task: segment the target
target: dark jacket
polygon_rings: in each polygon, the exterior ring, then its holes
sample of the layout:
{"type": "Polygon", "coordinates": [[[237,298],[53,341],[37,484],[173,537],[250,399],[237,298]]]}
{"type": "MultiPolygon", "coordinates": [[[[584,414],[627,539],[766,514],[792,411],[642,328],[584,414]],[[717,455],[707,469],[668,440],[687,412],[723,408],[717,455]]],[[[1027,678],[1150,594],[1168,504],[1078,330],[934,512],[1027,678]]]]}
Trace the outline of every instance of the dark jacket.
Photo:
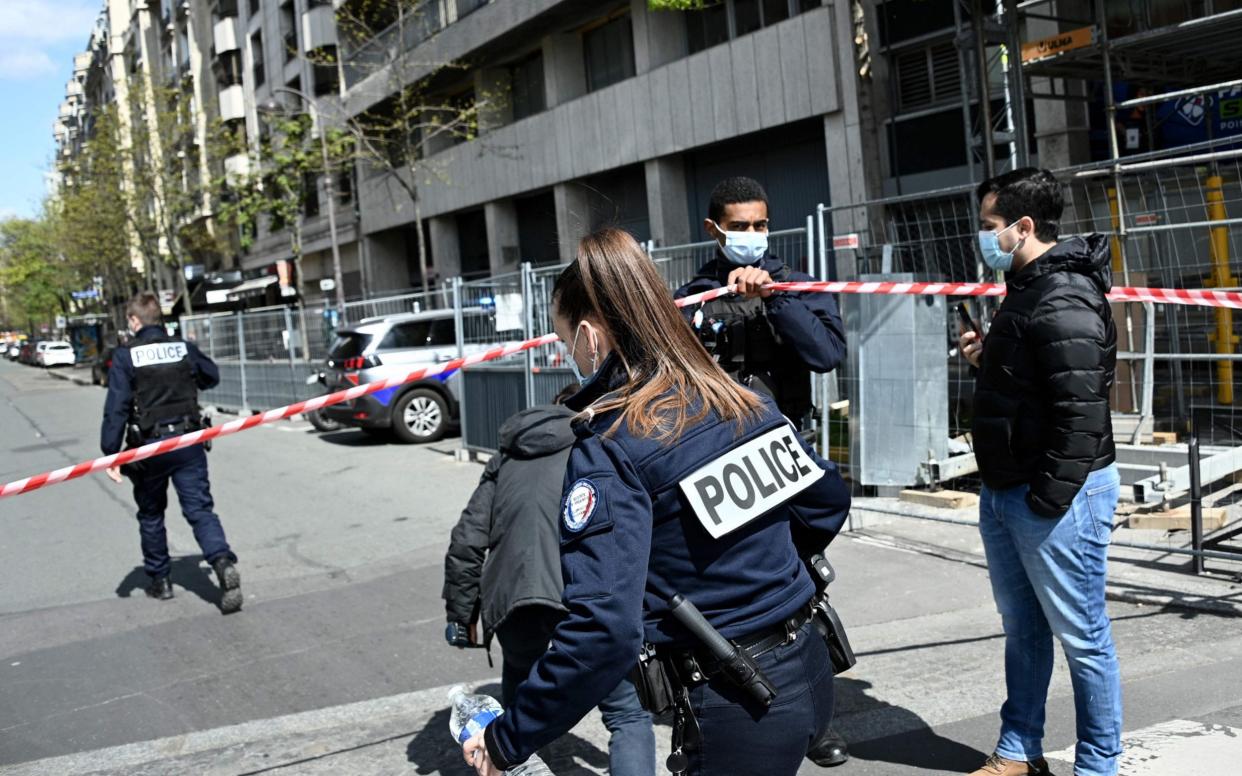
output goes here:
{"type": "MultiPolygon", "coordinates": [[[[741,380],[754,390],[774,396],[782,412],[796,424],[801,423],[810,408],[810,372],[829,373],[843,361],[846,351],[844,325],[831,295],[812,293],[776,293],[761,302],[762,310],[775,335],[776,348],[754,371],[760,373],[758,381],[741,380]],[[765,391],[762,383],[773,388],[765,391]]],[[[730,262],[717,251],[716,257],[702,267],[690,282],[676,291],[675,299],[721,287],[726,284],[728,275],[739,266],[730,262]]],[[[810,275],[787,270],[782,259],[766,253],[757,265],[778,280],[793,282],[814,281],[810,275]]],[[[733,303],[727,298],[706,304],[709,316],[712,305],[728,305],[733,303]]],[[[682,308],[687,319],[692,319],[699,305],[682,308]]]]}
{"type": "Polygon", "coordinates": [[[558,513],[569,450],[575,440],[570,421],[575,413],[561,406],[537,406],[520,412],[507,419],[500,429],[500,451],[489,460],[478,486],[453,531],[445,563],[444,597],[448,622],[474,623],[481,612],[484,625],[484,643],[489,643],[497,627],[518,607],[536,604],[563,610],[558,513]]]}
{"type": "MultiPolygon", "coordinates": [[[[116,347],[108,374],[108,386],[101,429],[101,448],[104,454],[109,455],[119,452],[125,440],[126,426],[131,419],[134,398],[133,381],[135,371],[130,352],[132,348],[163,337],[165,333],[162,326],[145,326],[125,345],[116,347]]],[[[219,370],[215,363],[200,351],[193,342],[186,342],[196,388],[206,390],[216,386],[219,382],[219,370]]],[[[181,418],[156,418],[157,421],[175,421],[181,418]]]]}
{"type": "Polygon", "coordinates": [[[1109,399],[1116,363],[1116,332],[1106,295],[1111,287],[1109,239],[1100,235],[1069,238],[1014,274],[1007,282],[1007,294],[985,337],[974,397],[973,442],[983,481],[989,488],[1000,489],[1029,485],[1027,504],[1038,514],[1056,519],[1065,513],[1090,473],[1115,462],[1109,399]]]}
{"type": "MultiPolygon", "coordinates": [[[[739,423],[710,414],[689,427],[674,441],[638,436],[624,423],[610,433],[618,411],[602,413],[574,425],[578,436],[570,455],[560,516],[560,547],[567,617],[557,626],[550,646],[518,689],[513,704],[484,730],[488,751],[497,767],[508,769],[569,730],[634,667],[643,643],[689,646],[696,643],[690,633],[668,616],[669,600],[677,593],[690,600],[725,638],[738,638],[761,631],[804,609],[816,590],[802,559],[823,550],[839,531],[850,508],[850,493],[834,465],[817,457],[768,398],[755,418],[739,423]],[[695,505],[692,493],[721,510],[695,505]]],[[[628,379],[615,352],[567,406],[580,410],[625,383],[628,379]]]]}

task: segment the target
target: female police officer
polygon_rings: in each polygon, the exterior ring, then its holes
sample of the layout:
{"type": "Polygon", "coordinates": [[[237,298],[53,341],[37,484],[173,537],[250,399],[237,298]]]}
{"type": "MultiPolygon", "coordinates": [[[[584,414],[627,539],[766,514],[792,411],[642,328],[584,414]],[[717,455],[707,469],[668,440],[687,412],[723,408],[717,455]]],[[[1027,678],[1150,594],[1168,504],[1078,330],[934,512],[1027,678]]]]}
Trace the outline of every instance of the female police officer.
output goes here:
{"type": "Polygon", "coordinates": [[[465,758],[483,776],[499,775],[567,731],[634,667],[645,643],[661,654],[703,655],[691,633],[669,616],[670,600],[679,594],[697,606],[713,627],[749,654],[777,691],[769,707],[756,703],[718,674],[705,670],[682,677],[701,735],[697,746],[688,749],[690,774],[795,774],[808,746],[828,726],[832,712],[832,672],[826,646],[807,622],[814,587],[803,560],[822,550],[838,531],[849,509],[849,493],[833,465],[814,456],[771,402],[739,386],[715,364],[682,319],[653,263],[628,233],[607,228],[581,240],[577,260],[560,275],[553,292],[554,325],[578,372],[586,373],[582,391],[566,404],[581,412],[566,475],[560,525],[566,616],[506,712],[464,745],[465,758]]]}

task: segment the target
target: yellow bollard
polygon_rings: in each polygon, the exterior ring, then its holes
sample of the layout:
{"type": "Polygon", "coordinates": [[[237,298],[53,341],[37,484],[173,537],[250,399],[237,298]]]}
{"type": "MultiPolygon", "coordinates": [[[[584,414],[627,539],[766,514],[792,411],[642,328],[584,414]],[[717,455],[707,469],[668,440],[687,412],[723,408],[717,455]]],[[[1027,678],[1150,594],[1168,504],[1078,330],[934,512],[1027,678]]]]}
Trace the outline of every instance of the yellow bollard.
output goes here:
{"type": "Polygon", "coordinates": [[[1120,219],[1117,189],[1110,187],[1107,191],[1111,219],[1112,233],[1110,244],[1112,267],[1113,272],[1123,272],[1123,266],[1120,242],[1118,235],[1120,228],[1120,219]]]}
{"type": "MultiPolygon", "coordinates": [[[[1231,274],[1228,252],[1228,228],[1221,226],[1210,228],[1210,254],[1212,265],[1212,275],[1209,285],[1218,288],[1236,287],[1237,281],[1231,274]]],[[[1218,307],[1215,311],[1216,329],[1208,338],[1215,344],[1216,353],[1224,355],[1233,354],[1239,339],[1233,333],[1232,309],[1218,307]]],[[[1207,177],[1205,194],[1208,220],[1221,221],[1226,219],[1222,178],[1218,174],[1207,177]]],[[[1233,361],[1224,360],[1217,362],[1217,399],[1220,404],[1232,405],[1234,396],[1233,361]]]]}

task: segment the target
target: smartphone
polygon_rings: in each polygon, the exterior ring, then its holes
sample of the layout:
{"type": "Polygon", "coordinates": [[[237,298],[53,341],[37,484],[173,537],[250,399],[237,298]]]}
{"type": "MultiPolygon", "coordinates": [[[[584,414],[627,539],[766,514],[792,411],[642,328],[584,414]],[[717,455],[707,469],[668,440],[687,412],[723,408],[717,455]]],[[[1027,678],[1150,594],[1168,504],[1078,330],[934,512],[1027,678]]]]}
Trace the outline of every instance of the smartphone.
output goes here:
{"type": "Polygon", "coordinates": [[[974,331],[981,340],[983,335],[977,323],[973,320],[969,313],[966,302],[959,302],[956,306],[959,319],[963,326],[969,330],[974,331]]]}

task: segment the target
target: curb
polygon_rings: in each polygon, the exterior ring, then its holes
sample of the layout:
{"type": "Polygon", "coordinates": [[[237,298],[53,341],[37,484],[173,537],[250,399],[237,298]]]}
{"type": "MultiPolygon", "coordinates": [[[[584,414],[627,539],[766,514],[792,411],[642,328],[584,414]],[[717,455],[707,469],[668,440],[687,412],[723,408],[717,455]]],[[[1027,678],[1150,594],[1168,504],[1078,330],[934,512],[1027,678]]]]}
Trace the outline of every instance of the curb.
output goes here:
{"type": "Polygon", "coordinates": [[[72,382],[84,386],[92,386],[93,384],[89,378],[84,378],[68,373],[63,373],[46,368],[42,368],[46,374],[61,380],[72,382]]]}

